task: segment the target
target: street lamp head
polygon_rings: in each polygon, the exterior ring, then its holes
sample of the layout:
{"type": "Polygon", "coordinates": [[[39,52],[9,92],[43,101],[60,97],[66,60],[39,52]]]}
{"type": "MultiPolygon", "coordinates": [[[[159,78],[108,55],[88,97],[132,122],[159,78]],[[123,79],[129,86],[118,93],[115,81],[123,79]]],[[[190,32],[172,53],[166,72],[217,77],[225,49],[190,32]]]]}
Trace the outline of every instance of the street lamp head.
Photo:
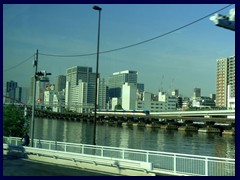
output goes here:
{"type": "Polygon", "coordinates": [[[97,6],[93,6],[93,9],[96,10],[101,11],[103,9],[101,7],[97,6]]]}

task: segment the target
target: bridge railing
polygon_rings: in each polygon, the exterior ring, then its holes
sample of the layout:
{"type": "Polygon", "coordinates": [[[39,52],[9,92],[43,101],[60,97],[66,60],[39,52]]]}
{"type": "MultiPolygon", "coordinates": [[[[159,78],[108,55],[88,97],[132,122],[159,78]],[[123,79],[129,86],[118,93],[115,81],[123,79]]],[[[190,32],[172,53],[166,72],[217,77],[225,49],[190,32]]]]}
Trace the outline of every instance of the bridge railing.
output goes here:
{"type": "MultiPolygon", "coordinates": [[[[193,155],[187,154],[173,153],[154,151],[143,150],[103,146],[84,144],[71,143],[34,139],[34,147],[43,149],[75,153],[87,155],[97,156],[109,158],[115,158],[119,159],[139,161],[152,163],[152,171],[158,173],[166,173],[178,175],[186,175],[209,176],[235,176],[235,159],[206,156],[193,155]]],[[[21,145],[21,138],[15,137],[3,137],[3,143],[11,145],[21,145]]]]}

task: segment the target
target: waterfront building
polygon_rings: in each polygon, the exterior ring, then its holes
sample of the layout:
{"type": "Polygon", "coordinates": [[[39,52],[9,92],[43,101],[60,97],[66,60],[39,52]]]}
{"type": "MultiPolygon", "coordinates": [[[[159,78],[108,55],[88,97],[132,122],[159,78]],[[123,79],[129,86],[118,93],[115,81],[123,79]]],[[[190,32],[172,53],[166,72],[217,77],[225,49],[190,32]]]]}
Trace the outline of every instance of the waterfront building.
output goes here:
{"type": "Polygon", "coordinates": [[[52,89],[48,89],[44,91],[44,103],[45,109],[50,110],[52,110],[53,106],[53,104],[54,90],[52,89]]]}
{"type": "Polygon", "coordinates": [[[63,112],[65,108],[65,90],[63,89],[64,90],[54,93],[53,98],[53,104],[52,111],[55,112],[63,112]]]}
{"type": "Polygon", "coordinates": [[[66,84],[66,76],[64,75],[59,75],[55,77],[55,91],[58,92],[63,90],[64,88],[65,90],[66,84]]]}
{"type": "Polygon", "coordinates": [[[11,80],[10,82],[6,82],[4,90],[4,96],[9,97],[7,98],[4,97],[4,103],[15,103],[17,101],[21,101],[22,99],[22,89],[20,86],[19,88],[17,82],[15,82],[11,80]]]}
{"type": "Polygon", "coordinates": [[[216,94],[212,94],[214,93],[210,94],[210,98],[214,101],[216,100],[216,94]]]}
{"type": "Polygon", "coordinates": [[[179,96],[176,98],[177,104],[176,106],[178,110],[182,110],[183,104],[183,98],[179,96]]]}
{"type": "Polygon", "coordinates": [[[159,92],[158,98],[157,102],[156,100],[152,100],[152,94],[148,92],[143,92],[143,96],[142,100],[137,101],[137,108],[135,109],[142,110],[148,110],[151,112],[156,112],[171,111],[175,111],[176,109],[176,97],[174,96],[168,95],[167,93],[163,92],[159,92]]]}
{"type": "Polygon", "coordinates": [[[144,88],[144,84],[142,83],[137,83],[137,89],[139,93],[143,93],[145,89],[144,88]]]}
{"type": "Polygon", "coordinates": [[[111,108],[112,106],[111,110],[115,110],[116,106],[121,105],[118,98],[112,98],[111,101],[111,108]]]}
{"type": "Polygon", "coordinates": [[[93,104],[91,102],[90,108],[87,101],[88,84],[80,79],[77,85],[71,88],[71,105],[70,110],[80,113],[87,112],[91,111],[88,109],[92,109],[93,108],[93,104]]]}
{"type": "Polygon", "coordinates": [[[98,109],[107,109],[108,101],[109,97],[108,99],[108,90],[105,79],[103,78],[99,78],[98,81],[98,102],[97,100],[98,109]]]}
{"type": "Polygon", "coordinates": [[[207,107],[215,107],[215,103],[214,100],[209,97],[205,97],[203,96],[197,99],[193,99],[192,102],[192,107],[202,108],[207,107]]]}
{"type": "Polygon", "coordinates": [[[178,89],[174,89],[174,91],[173,89],[171,95],[174,96],[178,97],[179,95],[179,90],[178,89]]]}
{"type": "Polygon", "coordinates": [[[227,97],[228,101],[227,108],[232,110],[233,108],[235,111],[235,96],[232,96],[231,91],[232,93],[232,89],[230,89],[234,87],[232,85],[228,85],[228,99],[227,97]]]}
{"type": "Polygon", "coordinates": [[[194,88],[193,94],[193,98],[191,99],[197,99],[201,97],[201,88],[194,88]]]}
{"type": "Polygon", "coordinates": [[[188,97],[184,97],[183,100],[182,106],[182,110],[188,110],[190,107],[190,99],[188,97]]]}
{"type": "Polygon", "coordinates": [[[49,78],[45,76],[46,77],[41,77],[41,79],[37,80],[36,83],[36,99],[35,99],[37,107],[40,108],[44,107],[44,92],[46,89],[46,88],[49,84],[49,78]]]}
{"type": "Polygon", "coordinates": [[[124,71],[116,72],[112,74],[109,78],[109,97],[111,98],[115,97],[120,98],[122,97],[122,85],[126,83],[131,83],[137,85],[137,75],[138,75],[137,71],[127,70],[124,71]]]}
{"type": "Polygon", "coordinates": [[[95,100],[95,89],[96,73],[93,73],[91,67],[85,67],[75,66],[71,68],[69,68],[65,71],[67,72],[66,79],[66,89],[65,100],[65,104],[68,109],[79,109],[75,107],[84,107],[85,110],[81,109],[78,110],[80,111],[85,111],[87,107],[91,109],[86,110],[88,111],[88,112],[92,110],[94,106],[95,100]],[[81,92],[75,92],[79,90],[81,90],[81,92]],[[84,98],[86,94],[87,98],[84,98]],[[82,91],[86,91],[87,92],[82,92],[82,91]],[[79,84],[80,82],[80,86],[78,86],[79,84]],[[80,102],[77,101],[79,100],[80,102]],[[81,103],[86,103],[84,104],[81,103]]]}
{"type": "Polygon", "coordinates": [[[228,100],[229,102],[228,97],[231,97],[231,98],[235,97],[235,56],[225,58],[217,59],[217,69],[216,88],[216,106],[218,107],[222,107],[226,108],[229,105],[228,100]],[[228,85],[232,86],[230,87],[232,88],[228,88],[228,85]]]}
{"type": "Polygon", "coordinates": [[[159,103],[160,102],[165,102],[165,109],[163,110],[170,111],[175,111],[176,109],[177,100],[175,96],[169,95],[165,92],[161,92],[160,90],[158,98],[159,103]]]}
{"type": "Polygon", "coordinates": [[[137,85],[132,83],[124,83],[122,86],[122,108],[125,110],[135,110],[136,108],[137,92],[137,85]]]}

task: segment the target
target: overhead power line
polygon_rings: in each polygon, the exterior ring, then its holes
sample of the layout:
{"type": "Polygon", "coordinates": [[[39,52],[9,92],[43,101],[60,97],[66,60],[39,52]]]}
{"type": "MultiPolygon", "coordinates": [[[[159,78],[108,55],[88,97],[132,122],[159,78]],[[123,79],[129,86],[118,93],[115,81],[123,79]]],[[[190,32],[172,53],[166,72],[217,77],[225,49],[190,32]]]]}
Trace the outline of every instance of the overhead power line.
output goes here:
{"type": "Polygon", "coordinates": [[[28,58],[18,64],[15,65],[11,67],[4,70],[2,71],[5,72],[9,71],[23,64],[29,60],[36,55],[34,54],[32,55],[28,58]]]}
{"type": "MultiPolygon", "coordinates": [[[[101,54],[108,53],[125,49],[140,45],[154,40],[165,36],[180,30],[196,23],[206,18],[207,18],[212,15],[229,7],[233,5],[234,4],[230,4],[220,9],[198,19],[194,21],[180,27],[163,34],[146,40],[133,44],[118,48],[110,50],[99,52],[101,54]]],[[[77,55],[61,55],[51,54],[43,53],[39,53],[39,55],[47,56],[58,57],[80,57],[87,56],[96,55],[96,53],[89,53],[77,55]]]]}
{"type": "MultiPolygon", "coordinates": [[[[125,49],[132,47],[149,42],[154,40],[165,36],[175,32],[189,26],[198,22],[206,18],[207,18],[212,15],[229,7],[233,5],[234,4],[230,4],[218,10],[207,15],[192,22],[180,27],[168,32],[163,34],[146,40],[133,44],[118,48],[110,50],[99,52],[101,54],[108,53],[125,49]]],[[[89,53],[77,55],[59,55],[53,54],[39,53],[39,55],[47,56],[58,57],[80,57],[87,56],[96,55],[96,53],[89,53]]],[[[23,64],[33,57],[36,56],[34,55],[36,54],[32,55],[28,58],[18,64],[4,70],[2,71],[5,72],[9,71],[23,64]]]]}

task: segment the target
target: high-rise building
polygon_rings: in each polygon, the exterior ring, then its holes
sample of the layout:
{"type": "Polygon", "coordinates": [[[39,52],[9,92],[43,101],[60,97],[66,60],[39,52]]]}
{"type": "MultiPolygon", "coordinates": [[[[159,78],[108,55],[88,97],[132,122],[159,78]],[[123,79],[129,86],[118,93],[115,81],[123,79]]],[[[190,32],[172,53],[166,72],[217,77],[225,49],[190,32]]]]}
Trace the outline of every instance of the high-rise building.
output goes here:
{"type": "Polygon", "coordinates": [[[4,99],[4,103],[13,103],[17,101],[20,101],[21,103],[22,89],[20,86],[19,88],[17,82],[11,81],[10,82],[6,82],[5,88],[4,91],[5,95],[4,93],[5,98],[4,99]]]}
{"type": "Polygon", "coordinates": [[[81,113],[90,111],[89,110],[89,107],[87,101],[87,90],[88,86],[86,82],[84,82],[80,79],[77,85],[71,88],[71,105],[70,110],[81,113]]]}
{"type": "Polygon", "coordinates": [[[116,72],[111,76],[110,75],[109,82],[109,97],[111,98],[115,97],[120,98],[122,93],[122,85],[125,83],[131,83],[137,85],[137,71],[127,70],[124,71],[116,72]]]}
{"type": "Polygon", "coordinates": [[[76,85],[78,85],[79,80],[80,80],[81,78],[82,82],[91,83],[95,84],[95,78],[96,73],[92,73],[92,68],[90,67],[85,67],[75,66],[70,68],[69,68],[65,71],[67,71],[66,81],[70,82],[72,87],[76,85]],[[93,81],[94,79],[94,82],[91,81],[93,81]],[[92,77],[93,75],[94,77],[92,77]]]}
{"type": "Polygon", "coordinates": [[[105,80],[106,79],[100,78],[98,82],[98,102],[97,100],[98,109],[107,109],[108,98],[107,97],[107,86],[105,80]]]}
{"type": "Polygon", "coordinates": [[[219,107],[227,107],[228,103],[228,96],[231,97],[235,97],[235,56],[225,58],[217,59],[217,69],[216,88],[216,106],[219,107]],[[228,88],[228,85],[232,86],[230,87],[232,88],[228,88]]]}
{"type": "Polygon", "coordinates": [[[57,77],[56,75],[55,82],[55,91],[58,92],[63,90],[64,88],[65,90],[66,84],[66,76],[64,75],[58,75],[57,77]]]}
{"type": "Polygon", "coordinates": [[[30,86],[29,91],[29,95],[28,104],[31,105],[32,105],[33,98],[33,94],[34,80],[34,76],[32,76],[30,80],[30,84],[29,88],[30,86]]]}
{"type": "Polygon", "coordinates": [[[201,88],[194,88],[193,97],[193,99],[200,98],[201,96],[201,88]]]}
{"type": "Polygon", "coordinates": [[[37,80],[36,83],[36,97],[35,101],[38,108],[42,107],[41,108],[44,106],[44,92],[46,89],[46,88],[49,84],[49,77],[41,77],[41,80],[37,80]]]}
{"type": "Polygon", "coordinates": [[[95,101],[95,89],[96,73],[93,73],[91,67],[85,67],[75,66],[71,68],[68,68],[67,70],[66,81],[66,86],[65,103],[67,107],[71,109],[70,105],[71,106],[74,106],[73,101],[72,103],[73,97],[75,100],[74,96],[75,92],[73,95],[74,90],[72,90],[72,89],[79,85],[79,81],[81,84],[83,83],[88,87],[84,88],[82,88],[88,92],[82,92],[82,93],[87,95],[87,99],[83,102],[88,104],[88,106],[89,108],[91,103],[93,105],[95,101]]]}

